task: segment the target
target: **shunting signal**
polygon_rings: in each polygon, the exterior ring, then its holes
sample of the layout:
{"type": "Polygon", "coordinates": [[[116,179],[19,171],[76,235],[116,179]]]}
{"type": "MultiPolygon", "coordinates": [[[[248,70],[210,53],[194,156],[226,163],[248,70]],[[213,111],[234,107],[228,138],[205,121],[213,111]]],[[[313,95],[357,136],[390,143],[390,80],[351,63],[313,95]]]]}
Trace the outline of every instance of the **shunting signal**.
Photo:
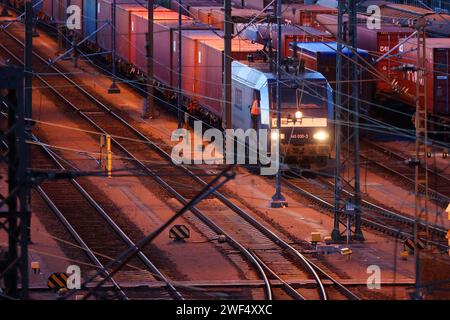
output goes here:
{"type": "Polygon", "coordinates": [[[101,168],[105,162],[105,167],[107,174],[108,178],[112,178],[112,160],[111,141],[111,137],[108,133],[107,135],[101,135],[100,138],[100,164],[101,168]]]}
{"type": "Polygon", "coordinates": [[[170,229],[169,234],[169,236],[170,238],[176,240],[174,241],[184,240],[182,239],[190,238],[190,230],[184,225],[175,225],[170,229]]]}

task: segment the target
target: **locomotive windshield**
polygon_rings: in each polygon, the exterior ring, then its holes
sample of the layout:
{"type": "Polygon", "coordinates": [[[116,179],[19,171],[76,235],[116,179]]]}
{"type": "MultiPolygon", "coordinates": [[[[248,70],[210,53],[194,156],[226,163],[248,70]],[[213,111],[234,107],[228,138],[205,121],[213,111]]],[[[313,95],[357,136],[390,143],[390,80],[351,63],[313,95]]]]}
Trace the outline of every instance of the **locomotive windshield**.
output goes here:
{"type": "MultiPolygon", "coordinates": [[[[281,87],[281,109],[298,109],[317,108],[321,108],[325,105],[326,97],[326,89],[322,83],[312,82],[307,85],[293,86],[290,87],[284,84],[281,87]]],[[[271,90],[272,102],[272,108],[276,108],[276,85],[273,85],[271,90]]]]}

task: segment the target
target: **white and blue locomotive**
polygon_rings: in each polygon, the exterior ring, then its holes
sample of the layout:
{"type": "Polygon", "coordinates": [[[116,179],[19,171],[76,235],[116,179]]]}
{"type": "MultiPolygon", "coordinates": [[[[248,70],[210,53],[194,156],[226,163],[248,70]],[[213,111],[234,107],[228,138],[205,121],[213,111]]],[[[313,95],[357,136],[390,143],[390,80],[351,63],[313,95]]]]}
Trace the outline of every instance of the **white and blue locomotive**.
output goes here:
{"type": "MultiPolygon", "coordinates": [[[[333,94],[332,89],[324,76],[320,73],[307,69],[300,72],[296,71],[292,72],[287,68],[282,72],[281,83],[281,122],[279,135],[271,135],[271,139],[280,139],[280,154],[283,162],[291,168],[300,167],[308,167],[315,165],[324,166],[331,155],[333,139],[333,94]]],[[[233,128],[247,130],[253,126],[249,108],[257,97],[260,108],[259,129],[277,129],[276,79],[276,75],[268,62],[242,62],[234,61],[232,65],[232,112],[233,128]]]]}

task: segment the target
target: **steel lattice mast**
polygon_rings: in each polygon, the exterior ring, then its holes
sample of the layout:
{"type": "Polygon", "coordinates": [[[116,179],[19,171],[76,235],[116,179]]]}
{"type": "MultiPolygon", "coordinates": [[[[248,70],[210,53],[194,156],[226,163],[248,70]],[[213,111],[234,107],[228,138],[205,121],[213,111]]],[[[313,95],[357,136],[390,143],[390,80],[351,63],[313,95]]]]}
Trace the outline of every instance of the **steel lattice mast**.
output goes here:
{"type": "Polygon", "coordinates": [[[358,58],[357,53],[357,5],[359,1],[355,0],[340,0],[338,7],[338,30],[336,68],[336,90],[335,95],[336,99],[335,110],[335,196],[334,223],[332,234],[333,241],[342,241],[344,234],[356,240],[364,240],[361,228],[360,207],[361,203],[359,157],[359,112],[360,108],[359,93],[360,88],[359,81],[360,68],[356,62],[358,58]],[[344,197],[344,189],[351,189],[354,195],[350,198],[348,196],[344,197]],[[342,224],[344,227],[344,231],[339,230],[342,224]]]}
{"type": "Polygon", "coordinates": [[[414,246],[416,285],[416,299],[421,299],[421,276],[420,253],[420,245],[421,239],[425,240],[425,245],[428,238],[428,155],[427,157],[428,149],[427,143],[428,138],[427,125],[427,101],[426,94],[427,90],[426,81],[426,37],[425,30],[426,20],[422,17],[416,22],[417,34],[417,65],[416,72],[417,76],[416,87],[416,106],[415,121],[416,133],[415,156],[415,213],[414,236],[414,246]],[[421,222],[426,223],[426,229],[423,233],[418,229],[421,222]]]}

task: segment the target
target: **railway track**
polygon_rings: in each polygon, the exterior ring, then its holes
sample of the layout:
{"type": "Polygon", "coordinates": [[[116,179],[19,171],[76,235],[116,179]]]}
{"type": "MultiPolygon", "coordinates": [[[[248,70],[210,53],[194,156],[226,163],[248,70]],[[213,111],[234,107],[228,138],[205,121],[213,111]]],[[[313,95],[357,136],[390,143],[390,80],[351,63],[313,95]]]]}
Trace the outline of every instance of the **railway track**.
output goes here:
{"type": "MultiPolygon", "coordinates": [[[[365,140],[361,145],[360,155],[362,159],[384,171],[404,181],[414,190],[415,180],[415,168],[406,164],[408,157],[379,144],[365,140]]],[[[431,199],[442,208],[445,209],[450,201],[450,178],[434,169],[428,168],[429,193],[430,199],[431,199]]],[[[423,193],[425,188],[421,185],[420,189],[423,193]]],[[[423,166],[421,166],[423,172],[423,166]]]]}
{"type": "MultiPolygon", "coordinates": [[[[362,198],[361,213],[361,217],[363,225],[370,228],[395,237],[399,237],[404,239],[413,238],[413,233],[414,219],[371,202],[362,198]]],[[[289,176],[285,176],[282,181],[288,188],[313,202],[332,214],[334,210],[334,184],[326,179],[310,179],[299,177],[293,178],[289,176]]],[[[437,247],[443,250],[449,250],[445,238],[448,231],[438,226],[430,225],[428,227],[430,234],[436,238],[428,241],[428,243],[437,247]]],[[[425,225],[422,221],[420,228],[425,231],[425,225]]],[[[351,192],[345,190],[344,192],[351,196],[351,192]]]]}
{"type": "MultiPolygon", "coordinates": [[[[269,229],[233,203],[216,190],[212,196],[190,210],[196,217],[218,235],[223,235],[229,244],[242,254],[265,282],[265,295],[268,300],[273,298],[269,277],[274,278],[298,277],[314,279],[316,286],[314,293],[308,292],[304,295],[284,285],[284,289],[292,298],[299,299],[307,298],[318,299],[328,299],[327,292],[322,282],[322,278],[329,280],[333,283],[333,288],[347,299],[360,299],[357,296],[269,229]],[[272,272],[268,271],[267,265],[272,272]]],[[[118,115],[113,109],[107,106],[67,76],[55,66],[48,67],[47,60],[34,52],[34,71],[43,74],[54,74],[50,76],[35,75],[66,105],[70,107],[99,132],[111,135],[117,153],[126,156],[135,165],[161,185],[171,195],[184,205],[202,188],[208,183],[187,167],[173,164],[170,155],[118,115]],[[161,163],[165,163],[163,174],[157,169],[161,169],[161,163]],[[76,96],[77,105],[69,100],[76,96]],[[150,163],[158,163],[158,167],[154,169],[150,163]]],[[[20,63],[22,50],[20,40],[8,32],[4,31],[13,43],[9,48],[16,48],[16,52],[12,52],[2,44],[1,48],[20,63]]]]}
{"type": "MultiPolygon", "coordinates": [[[[103,257],[109,257],[114,258],[120,255],[120,253],[136,245],[121,228],[95,200],[93,196],[75,179],[68,179],[66,180],[53,180],[44,182],[36,188],[38,192],[72,235],[75,230],[82,242],[89,243],[91,253],[95,252],[99,255],[98,259],[103,266],[98,265],[99,268],[103,268],[110,260],[103,257]],[[64,190],[63,194],[60,190],[64,190]]],[[[166,283],[166,288],[171,298],[178,299],[183,299],[182,295],[163,274],[151,261],[147,255],[141,251],[132,264],[140,268],[135,268],[138,277],[144,277],[151,281],[158,280],[166,283]]],[[[33,161],[33,168],[36,164],[40,168],[62,170],[66,169],[62,164],[55,156],[53,152],[45,146],[41,146],[43,152],[34,152],[32,157],[33,161]],[[54,164],[53,168],[48,167],[50,159],[54,164]],[[44,159],[44,152],[48,159],[44,159]]],[[[37,138],[33,137],[36,142],[38,142],[37,138]]],[[[133,268],[129,269],[133,272],[133,268]]]]}
{"type": "MultiPolygon", "coordinates": [[[[65,228],[91,263],[98,269],[103,270],[102,276],[106,278],[109,274],[105,265],[124,251],[136,245],[94,199],[92,195],[75,179],[46,180],[37,186],[35,190],[65,228]]],[[[139,252],[138,258],[133,261],[127,269],[132,274],[121,275],[122,280],[133,281],[133,276],[145,277],[152,281],[158,280],[165,284],[170,297],[177,299],[183,299],[182,295],[154,265],[143,252],[139,252]]],[[[39,145],[38,137],[32,136],[33,141],[37,143],[31,146],[33,169],[47,171],[60,171],[66,169],[54,153],[44,145],[39,145]]],[[[114,290],[110,297],[118,297],[128,301],[129,297],[124,291],[118,281],[114,277],[109,281],[114,290]]],[[[3,143],[1,148],[8,149],[7,145],[3,143]]]]}

